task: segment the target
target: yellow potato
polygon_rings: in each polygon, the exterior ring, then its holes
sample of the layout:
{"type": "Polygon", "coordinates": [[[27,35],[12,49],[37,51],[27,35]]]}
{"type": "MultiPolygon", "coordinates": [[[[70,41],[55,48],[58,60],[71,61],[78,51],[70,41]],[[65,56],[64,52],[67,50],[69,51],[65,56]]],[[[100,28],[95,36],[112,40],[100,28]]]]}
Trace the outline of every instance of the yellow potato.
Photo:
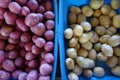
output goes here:
{"type": "Polygon", "coordinates": [[[115,57],[116,56],[120,57],[120,46],[115,47],[113,49],[115,57]]]}
{"type": "Polygon", "coordinates": [[[111,0],[111,3],[110,4],[113,9],[117,9],[120,8],[120,0],[111,0]]]}
{"type": "Polygon", "coordinates": [[[79,76],[80,74],[81,76],[82,72],[83,69],[77,65],[75,65],[75,66],[72,70],[75,74],[79,76]]]}
{"type": "Polygon", "coordinates": [[[99,42],[102,43],[107,43],[107,42],[111,36],[109,35],[104,35],[100,37],[99,42]]]}
{"type": "Polygon", "coordinates": [[[120,66],[116,66],[116,67],[111,68],[111,72],[115,75],[120,77],[120,66]]]}
{"type": "Polygon", "coordinates": [[[93,73],[91,69],[84,69],[83,72],[84,75],[89,78],[93,76],[93,73]]]}
{"type": "Polygon", "coordinates": [[[81,13],[81,9],[80,8],[75,6],[71,6],[70,9],[70,11],[76,14],[77,15],[79,15],[81,13]]]}
{"type": "Polygon", "coordinates": [[[98,33],[97,35],[94,31],[93,33],[92,31],[93,35],[90,40],[92,43],[95,43],[99,41],[98,33]]]}
{"type": "Polygon", "coordinates": [[[95,43],[94,46],[94,48],[98,53],[101,49],[101,43],[95,43]]]}
{"type": "Polygon", "coordinates": [[[71,80],[79,80],[78,76],[74,73],[72,72],[71,71],[68,75],[68,79],[71,80]]]}
{"type": "Polygon", "coordinates": [[[69,23],[71,24],[75,24],[77,20],[77,17],[75,13],[71,12],[70,14],[69,12],[69,16],[68,20],[69,18],[69,23]]]}
{"type": "Polygon", "coordinates": [[[98,9],[97,8],[94,12],[93,16],[95,17],[99,17],[101,14],[101,10],[98,9]]]}
{"type": "Polygon", "coordinates": [[[71,28],[67,28],[64,32],[64,35],[66,39],[68,39],[72,38],[73,34],[73,30],[71,28]]]}
{"type": "Polygon", "coordinates": [[[78,25],[75,25],[74,29],[73,30],[74,35],[79,36],[81,36],[83,34],[83,30],[82,26],[78,25]]]}
{"type": "Polygon", "coordinates": [[[77,52],[80,48],[80,44],[78,44],[74,47],[76,50],[77,52]]]}
{"type": "Polygon", "coordinates": [[[68,58],[67,57],[66,62],[67,69],[72,70],[73,69],[75,65],[74,66],[74,62],[72,58],[68,58]]]}
{"type": "Polygon", "coordinates": [[[96,26],[95,28],[95,32],[99,35],[103,35],[107,32],[106,31],[105,27],[101,26],[96,26]]]}
{"type": "Polygon", "coordinates": [[[92,26],[93,27],[94,27],[98,26],[99,22],[99,20],[98,19],[93,17],[94,18],[91,18],[90,22],[92,26]]]}
{"type": "Polygon", "coordinates": [[[82,48],[78,50],[78,56],[85,57],[89,56],[88,55],[88,51],[82,48]]]}
{"type": "Polygon", "coordinates": [[[87,6],[83,6],[82,9],[82,13],[87,17],[91,17],[93,14],[93,9],[91,7],[87,6]]]}
{"type": "Polygon", "coordinates": [[[111,10],[108,15],[111,19],[112,18],[116,15],[117,15],[116,11],[112,9],[111,10]]]}
{"type": "Polygon", "coordinates": [[[93,72],[96,77],[103,77],[105,75],[105,71],[104,68],[100,67],[94,67],[93,72]]]}
{"type": "Polygon", "coordinates": [[[91,24],[89,22],[85,21],[81,22],[80,24],[83,28],[84,31],[90,31],[91,29],[91,24]]]}
{"type": "Polygon", "coordinates": [[[68,48],[66,51],[68,57],[71,58],[76,58],[77,57],[77,53],[75,49],[73,48],[68,48]]]}
{"type": "Polygon", "coordinates": [[[113,26],[112,26],[108,28],[107,27],[106,34],[110,35],[114,35],[117,31],[117,29],[113,26]]]}
{"type": "Polygon", "coordinates": [[[86,18],[84,14],[79,14],[77,18],[77,24],[79,24],[84,21],[86,21],[86,18]]]}
{"type": "Polygon", "coordinates": [[[97,54],[97,59],[100,61],[104,62],[108,60],[108,57],[102,54],[104,53],[100,52],[97,54]]]}
{"type": "Polygon", "coordinates": [[[115,28],[120,28],[120,15],[117,15],[113,17],[113,24],[115,28]]]}
{"type": "Polygon", "coordinates": [[[89,41],[85,43],[82,43],[81,45],[84,49],[89,50],[93,47],[92,43],[89,41]]]}
{"type": "Polygon", "coordinates": [[[90,0],[90,7],[94,9],[98,9],[102,7],[101,6],[104,4],[104,0],[90,0]]]}
{"type": "Polygon", "coordinates": [[[75,47],[78,43],[78,42],[74,37],[70,39],[68,43],[68,46],[71,47],[75,47]]]}
{"type": "Polygon", "coordinates": [[[97,53],[96,53],[95,49],[90,49],[92,50],[89,50],[88,54],[88,58],[92,59],[93,60],[97,59],[96,58],[97,53]]]}
{"type": "Polygon", "coordinates": [[[108,15],[110,13],[111,9],[109,5],[103,5],[101,8],[101,13],[105,15],[108,15]]]}

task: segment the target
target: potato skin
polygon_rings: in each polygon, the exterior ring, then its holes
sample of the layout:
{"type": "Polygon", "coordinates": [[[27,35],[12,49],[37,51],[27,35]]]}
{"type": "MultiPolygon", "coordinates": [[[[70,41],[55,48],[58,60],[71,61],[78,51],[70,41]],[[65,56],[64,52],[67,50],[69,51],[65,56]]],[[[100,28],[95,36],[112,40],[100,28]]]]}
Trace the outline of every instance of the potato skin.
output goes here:
{"type": "Polygon", "coordinates": [[[71,24],[75,24],[77,19],[77,17],[75,13],[71,12],[70,14],[69,12],[69,17],[68,17],[70,25],[71,24]]]}
{"type": "Polygon", "coordinates": [[[70,8],[70,12],[72,12],[76,14],[77,15],[79,15],[81,13],[81,9],[80,8],[75,6],[71,6],[70,8]]]}
{"type": "Polygon", "coordinates": [[[111,70],[112,73],[117,76],[120,76],[120,66],[115,66],[117,67],[113,67],[111,70]]]}
{"type": "Polygon", "coordinates": [[[72,72],[71,71],[68,75],[68,79],[71,80],[79,80],[78,76],[74,73],[72,72]]]}
{"type": "Polygon", "coordinates": [[[64,32],[64,35],[66,39],[68,39],[72,38],[73,34],[73,30],[71,28],[67,28],[64,32]]]}
{"type": "Polygon", "coordinates": [[[113,17],[113,23],[114,27],[119,28],[120,28],[120,15],[117,15],[113,17]]]}
{"type": "Polygon", "coordinates": [[[105,74],[105,72],[103,68],[101,67],[95,67],[93,70],[94,75],[98,77],[103,77],[105,74]]]}
{"type": "Polygon", "coordinates": [[[66,62],[67,69],[72,70],[73,69],[75,65],[73,59],[72,58],[68,58],[67,57],[66,62]]]}

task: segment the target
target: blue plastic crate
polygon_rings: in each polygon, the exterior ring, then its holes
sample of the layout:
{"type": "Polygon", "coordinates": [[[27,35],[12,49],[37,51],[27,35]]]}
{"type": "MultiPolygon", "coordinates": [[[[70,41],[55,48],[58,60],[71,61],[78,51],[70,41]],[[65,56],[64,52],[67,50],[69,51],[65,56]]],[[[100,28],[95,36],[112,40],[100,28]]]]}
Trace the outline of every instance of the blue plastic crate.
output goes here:
{"type": "MultiPolygon", "coordinates": [[[[55,34],[54,37],[54,50],[53,51],[54,57],[53,70],[50,76],[50,80],[55,80],[56,76],[57,63],[58,57],[58,5],[57,0],[51,0],[53,4],[53,8],[55,16],[55,21],[54,34],[55,34]]],[[[12,78],[11,78],[8,80],[17,80],[12,78]]]]}
{"type": "MultiPolygon", "coordinates": [[[[67,78],[69,71],[66,67],[65,60],[67,57],[66,57],[67,41],[64,37],[64,31],[68,26],[69,25],[68,22],[68,15],[70,6],[74,5],[79,7],[84,5],[88,5],[90,1],[91,0],[59,0],[59,29],[60,27],[59,31],[60,29],[59,34],[59,43],[60,49],[59,47],[60,51],[60,62],[61,72],[61,76],[62,80],[68,80],[68,76],[67,78]]],[[[98,61],[99,64],[103,67],[104,67],[106,75],[104,77],[100,78],[94,76],[90,78],[86,78],[85,76],[81,75],[79,76],[79,80],[120,80],[120,77],[114,76],[115,75],[111,74],[110,69],[105,65],[106,64],[98,61]]],[[[105,0],[105,4],[109,4],[111,0],[105,0]]],[[[120,15],[120,9],[116,11],[118,12],[116,13],[119,13],[120,15]]],[[[120,29],[116,32],[119,33],[120,33],[120,29]]]]}

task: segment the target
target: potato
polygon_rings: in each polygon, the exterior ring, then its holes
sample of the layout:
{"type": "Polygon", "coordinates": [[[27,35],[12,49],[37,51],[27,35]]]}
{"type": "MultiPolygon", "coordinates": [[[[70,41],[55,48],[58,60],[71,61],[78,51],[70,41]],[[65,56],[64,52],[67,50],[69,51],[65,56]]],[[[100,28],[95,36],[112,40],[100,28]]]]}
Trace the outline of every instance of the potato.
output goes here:
{"type": "Polygon", "coordinates": [[[79,37],[79,42],[81,43],[85,43],[89,41],[89,35],[85,33],[84,33],[80,36],[79,37]]]}
{"type": "Polygon", "coordinates": [[[99,22],[100,21],[96,18],[91,18],[90,22],[92,27],[94,27],[98,26],[99,22]]]}
{"type": "Polygon", "coordinates": [[[5,56],[6,56],[4,51],[0,50],[0,64],[3,63],[4,59],[5,61],[5,56]]]}
{"type": "Polygon", "coordinates": [[[43,14],[39,13],[37,13],[38,17],[39,17],[39,21],[42,22],[44,21],[44,17],[43,14]]]}
{"type": "Polygon", "coordinates": [[[71,28],[67,28],[64,32],[64,35],[66,39],[68,39],[72,38],[73,34],[73,30],[71,28]]]}
{"type": "Polygon", "coordinates": [[[27,42],[31,40],[31,36],[29,32],[28,32],[21,34],[21,37],[20,38],[22,42],[27,42]]]}
{"type": "Polygon", "coordinates": [[[34,60],[29,61],[28,63],[28,67],[32,69],[37,69],[39,64],[37,60],[34,59],[34,60]]]}
{"type": "Polygon", "coordinates": [[[25,24],[30,27],[35,25],[39,23],[39,16],[38,15],[34,13],[32,13],[28,14],[25,18],[25,24]]]}
{"type": "Polygon", "coordinates": [[[81,73],[82,75],[82,71],[83,69],[77,65],[76,64],[72,70],[75,74],[79,76],[81,73]]]}
{"type": "Polygon", "coordinates": [[[46,28],[49,29],[53,29],[55,25],[55,22],[52,20],[47,20],[45,23],[46,28]]]}
{"type": "Polygon", "coordinates": [[[104,53],[100,52],[97,54],[97,59],[100,61],[104,62],[108,60],[108,57],[102,54],[104,53]]]}
{"type": "Polygon", "coordinates": [[[78,44],[74,47],[76,50],[77,52],[80,48],[80,45],[78,44]]]}
{"type": "Polygon", "coordinates": [[[9,25],[15,25],[15,22],[17,18],[17,17],[18,16],[13,13],[9,11],[6,11],[4,14],[4,18],[6,23],[9,25]]]}
{"type": "Polygon", "coordinates": [[[99,42],[102,43],[107,43],[107,42],[111,36],[109,35],[104,35],[100,37],[99,42]]]}
{"type": "Polygon", "coordinates": [[[104,15],[108,15],[110,13],[111,9],[109,5],[103,5],[101,8],[101,13],[104,15]]]}
{"type": "Polygon", "coordinates": [[[21,49],[19,54],[21,57],[25,57],[26,51],[23,49],[21,49]]]}
{"type": "Polygon", "coordinates": [[[79,80],[78,76],[74,73],[72,72],[71,71],[68,75],[68,79],[71,80],[79,80]]]}
{"type": "Polygon", "coordinates": [[[49,19],[52,20],[53,20],[55,16],[53,12],[51,11],[46,11],[44,14],[44,18],[48,19],[49,21],[49,19]]]}
{"type": "Polygon", "coordinates": [[[78,43],[78,42],[74,37],[70,39],[68,43],[68,46],[71,47],[75,47],[78,43]]]}
{"type": "Polygon", "coordinates": [[[20,68],[23,68],[25,65],[24,66],[25,62],[24,64],[24,59],[21,57],[19,57],[15,59],[15,65],[20,68]]]}
{"type": "Polygon", "coordinates": [[[45,9],[48,11],[52,11],[53,8],[52,3],[51,1],[45,1],[45,9]]]}
{"type": "Polygon", "coordinates": [[[46,12],[45,11],[45,7],[41,5],[38,7],[38,8],[37,12],[42,13],[46,12]]]}
{"type": "Polygon", "coordinates": [[[110,56],[106,62],[106,65],[111,68],[116,66],[118,62],[118,58],[116,56],[112,56],[111,58],[110,56]]]}
{"type": "Polygon", "coordinates": [[[99,17],[99,21],[100,25],[106,27],[104,28],[108,28],[110,25],[110,18],[108,16],[102,15],[99,17]]]}
{"type": "Polygon", "coordinates": [[[38,78],[38,71],[36,70],[31,70],[28,74],[26,80],[37,80],[38,78]]]}
{"type": "Polygon", "coordinates": [[[93,9],[91,7],[87,6],[83,6],[82,9],[82,13],[87,17],[91,17],[93,14],[93,9]]]}
{"type": "Polygon", "coordinates": [[[40,74],[41,73],[43,75],[47,75],[51,74],[51,73],[53,69],[52,70],[52,65],[45,63],[43,64],[39,67],[40,74]]]}
{"type": "Polygon", "coordinates": [[[101,49],[101,50],[105,56],[111,57],[113,54],[113,49],[110,45],[106,44],[102,44],[101,49]]]}
{"type": "Polygon", "coordinates": [[[82,43],[81,45],[84,49],[89,50],[93,47],[92,43],[89,41],[85,43],[82,43]]]}
{"type": "Polygon", "coordinates": [[[18,79],[19,80],[26,80],[27,76],[27,73],[25,72],[23,72],[19,74],[18,79]]]}
{"type": "Polygon", "coordinates": [[[86,57],[88,56],[88,51],[82,48],[80,49],[79,49],[77,53],[79,55],[77,56],[86,57]]]}
{"type": "Polygon", "coordinates": [[[7,70],[5,71],[13,72],[15,69],[16,68],[13,61],[9,59],[6,59],[2,64],[3,69],[7,70]]]}
{"type": "Polygon", "coordinates": [[[9,4],[11,1],[12,0],[6,0],[2,1],[4,0],[0,0],[0,7],[5,8],[7,8],[9,4]]]}
{"type": "Polygon", "coordinates": [[[31,42],[26,42],[24,46],[25,50],[27,51],[31,51],[31,50],[33,43],[31,42]]]}
{"type": "Polygon", "coordinates": [[[71,58],[76,58],[77,57],[77,53],[75,49],[73,48],[68,48],[66,51],[68,57],[71,58]]]}
{"type": "Polygon", "coordinates": [[[110,46],[114,47],[120,45],[120,36],[118,35],[113,35],[113,36],[109,38],[108,43],[110,46]]]}
{"type": "Polygon", "coordinates": [[[104,0],[91,0],[90,3],[90,7],[94,9],[98,9],[102,7],[101,6],[104,4],[104,0]]]}
{"type": "Polygon", "coordinates": [[[0,39],[0,43],[1,47],[0,45],[0,50],[5,50],[3,49],[7,46],[6,45],[5,41],[0,39]]]}
{"type": "Polygon", "coordinates": [[[92,32],[93,34],[93,35],[90,40],[90,42],[95,43],[99,41],[99,37],[97,33],[96,35],[96,32],[92,32]]]}
{"type": "Polygon", "coordinates": [[[21,8],[21,6],[16,2],[10,2],[8,7],[10,11],[14,13],[15,14],[20,14],[21,8]]]}
{"type": "Polygon", "coordinates": [[[93,74],[92,70],[88,69],[84,69],[83,72],[84,75],[89,78],[93,76],[93,74]]]}
{"type": "Polygon", "coordinates": [[[113,17],[113,24],[115,28],[120,28],[120,15],[117,15],[113,17]]]}
{"type": "Polygon", "coordinates": [[[28,0],[17,0],[15,1],[21,5],[24,5],[27,1],[28,0]]]}
{"type": "Polygon", "coordinates": [[[8,58],[11,59],[16,59],[19,55],[19,54],[17,50],[13,50],[8,53],[8,58]]]}
{"type": "Polygon", "coordinates": [[[93,14],[94,17],[99,17],[101,14],[101,10],[97,9],[96,9],[93,14]]]}
{"type": "Polygon", "coordinates": [[[12,78],[17,79],[18,79],[18,76],[24,71],[20,70],[17,70],[12,73],[12,78]]]}
{"type": "Polygon", "coordinates": [[[9,80],[10,78],[10,73],[7,72],[3,70],[0,70],[0,80],[9,80]]]}
{"type": "Polygon", "coordinates": [[[86,18],[84,14],[79,14],[77,18],[77,24],[79,24],[84,21],[86,21],[86,18]]]}
{"type": "Polygon", "coordinates": [[[25,24],[24,19],[20,19],[20,18],[16,20],[17,28],[22,31],[25,32],[27,32],[29,29],[29,27],[25,24]]]}
{"type": "Polygon", "coordinates": [[[30,9],[26,6],[23,6],[21,9],[21,11],[22,15],[26,16],[30,13],[30,9]]]}
{"type": "Polygon", "coordinates": [[[95,62],[92,60],[88,58],[86,58],[85,61],[89,63],[88,69],[89,68],[93,68],[95,66],[95,62]]]}
{"type": "Polygon", "coordinates": [[[51,41],[50,41],[46,42],[46,44],[44,46],[44,50],[47,52],[49,52],[53,50],[54,46],[53,42],[51,41]]]}
{"type": "Polygon", "coordinates": [[[48,63],[53,63],[54,61],[54,57],[52,53],[47,53],[45,56],[45,61],[48,63]]]}
{"type": "Polygon", "coordinates": [[[31,32],[38,36],[42,36],[45,32],[46,29],[44,24],[40,22],[39,23],[31,27],[30,28],[31,32]]]}
{"type": "Polygon", "coordinates": [[[69,24],[75,24],[77,20],[77,15],[75,13],[71,12],[71,14],[70,12],[68,17],[69,21],[69,24]]]}
{"type": "Polygon", "coordinates": [[[83,29],[81,25],[75,25],[74,29],[73,30],[74,35],[79,36],[81,36],[83,33],[83,29]]]}
{"type": "Polygon", "coordinates": [[[4,15],[5,9],[4,8],[0,8],[0,20],[4,20],[4,15]]]}
{"type": "Polygon", "coordinates": [[[8,42],[12,44],[18,44],[19,40],[19,39],[8,38],[8,42]]]}
{"type": "Polygon", "coordinates": [[[38,80],[50,80],[50,76],[40,76],[38,80]]]}
{"type": "Polygon", "coordinates": [[[101,67],[94,67],[93,72],[93,74],[97,77],[103,77],[105,74],[105,72],[103,68],[101,67]]]}
{"type": "Polygon", "coordinates": [[[41,37],[37,38],[35,41],[35,45],[40,48],[41,48],[45,45],[46,41],[41,37]]]}
{"type": "Polygon", "coordinates": [[[91,24],[89,22],[83,21],[85,22],[81,22],[80,24],[83,28],[84,31],[90,31],[91,29],[91,24]]]}
{"type": "Polygon", "coordinates": [[[9,36],[14,39],[19,39],[20,37],[20,33],[16,31],[12,32],[11,32],[9,36]]]}
{"type": "Polygon", "coordinates": [[[72,12],[76,14],[77,15],[79,15],[81,13],[81,9],[80,8],[75,6],[71,6],[70,8],[70,12],[72,12]]]}
{"type": "Polygon", "coordinates": [[[27,52],[25,55],[25,59],[27,60],[31,60],[35,58],[36,56],[36,55],[30,52],[27,52]]]}
{"type": "Polygon", "coordinates": [[[95,43],[94,46],[94,48],[98,53],[101,49],[101,45],[103,44],[99,43],[95,43]]]}
{"type": "Polygon", "coordinates": [[[120,8],[120,3],[119,5],[120,1],[118,0],[111,0],[111,3],[110,4],[112,8],[116,10],[116,9],[120,8]]]}
{"type": "Polygon", "coordinates": [[[84,68],[88,68],[89,67],[89,63],[87,59],[86,61],[86,58],[81,57],[77,57],[76,60],[77,63],[79,67],[84,68]]]}
{"type": "Polygon", "coordinates": [[[42,51],[41,54],[41,58],[43,58],[44,59],[46,54],[48,53],[46,51],[42,51]]]}
{"type": "Polygon", "coordinates": [[[67,69],[72,70],[73,69],[75,65],[73,59],[72,58],[68,58],[67,57],[66,62],[67,69]]]}
{"type": "Polygon", "coordinates": [[[113,74],[117,76],[120,76],[120,66],[118,66],[111,68],[112,75],[113,74]]]}
{"type": "Polygon", "coordinates": [[[36,46],[37,45],[32,45],[31,49],[32,53],[36,55],[40,54],[40,53],[42,50],[43,49],[36,46]]]}
{"type": "Polygon", "coordinates": [[[95,60],[97,55],[96,50],[94,49],[90,49],[92,50],[89,50],[88,54],[88,58],[93,59],[91,60],[95,60]]]}
{"type": "Polygon", "coordinates": [[[35,42],[38,37],[37,35],[34,35],[32,36],[32,40],[35,44],[35,42]]]}
{"type": "Polygon", "coordinates": [[[101,26],[96,26],[95,28],[95,32],[99,35],[103,35],[107,32],[106,31],[105,27],[101,26]]]}
{"type": "Polygon", "coordinates": [[[114,55],[120,57],[120,46],[116,46],[118,47],[113,47],[114,55]]]}
{"type": "Polygon", "coordinates": [[[112,26],[108,28],[107,27],[106,34],[110,35],[114,35],[117,31],[117,29],[113,26],[112,26]]]}
{"type": "Polygon", "coordinates": [[[31,12],[35,12],[38,8],[38,2],[35,0],[29,0],[26,4],[30,10],[31,12]]]}
{"type": "Polygon", "coordinates": [[[108,15],[111,19],[112,18],[116,15],[117,15],[116,11],[112,9],[111,10],[108,15]]]}

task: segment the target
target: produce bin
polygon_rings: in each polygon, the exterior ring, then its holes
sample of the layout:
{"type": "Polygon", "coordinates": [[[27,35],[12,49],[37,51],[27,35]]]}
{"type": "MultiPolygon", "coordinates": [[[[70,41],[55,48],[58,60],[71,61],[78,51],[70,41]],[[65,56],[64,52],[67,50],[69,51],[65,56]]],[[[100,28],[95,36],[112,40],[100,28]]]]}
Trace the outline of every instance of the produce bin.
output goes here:
{"type": "MultiPolygon", "coordinates": [[[[58,53],[58,5],[57,0],[51,0],[53,4],[53,11],[55,15],[55,20],[54,18],[55,22],[54,33],[54,47],[53,51],[54,57],[53,70],[50,76],[51,79],[49,80],[55,80],[56,78],[56,71],[57,67],[58,53]]],[[[12,78],[11,78],[10,80],[16,80],[12,78]]]]}
{"type": "MultiPolygon", "coordinates": [[[[67,43],[67,41],[64,37],[64,31],[68,26],[68,19],[69,7],[73,5],[76,6],[81,7],[79,6],[88,5],[90,1],[91,0],[59,0],[59,24],[60,28],[59,31],[60,29],[59,34],[59,46],[60,52],[59,50],[60,55],[60,59],[61,75],[61,80],[68,80],[68,75],[69,71],[66,67],[65,61],[67,57],[66,54],[66,50],[68,46],[67,43]]],[[[105,69],[105,73],[106,73],[104,77],[100,78],[94,76],[90,78],[86,78],[85,76],[81,75],[79,76],[79,80],[110,80],[108,79],[113,80],[120,80],[120,77],[115,76],[111,73],[109,68],[104,64],[106,63],[97,62],[105,69]]],[[[109,4],[111,0],[105,0],[105,4],[109,4]]],[[[118,12],[116,13],[120,14],[120,9],[116,11],[118,12]]],[[[120,29],[116,32],[119,33],[120,33],[120,29]]]]}

